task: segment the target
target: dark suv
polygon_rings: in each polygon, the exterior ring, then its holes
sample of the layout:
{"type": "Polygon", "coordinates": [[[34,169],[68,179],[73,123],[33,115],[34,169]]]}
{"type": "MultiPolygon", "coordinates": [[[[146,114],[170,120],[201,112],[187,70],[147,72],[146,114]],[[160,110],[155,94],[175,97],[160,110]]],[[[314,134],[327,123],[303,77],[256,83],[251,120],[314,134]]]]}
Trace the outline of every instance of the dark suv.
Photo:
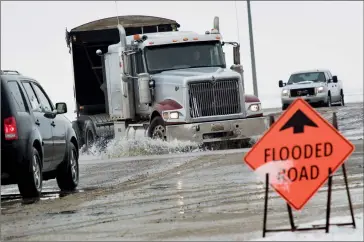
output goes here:
{"type": "Polygon", "coordinates": [[[78,150],[78,143],[77,138],[71,123],[63,114],[67,112],[67,108],[66,103],[56,103],[55,108],[39,83],[33,79],[22,75],[16,71],[1,71],[1,136],[2,140],[1,145],[1,185],[18,184],[19,191],[23,198],[32,198],[39,197],[41,193],[43,180],[47,180],[56,178],[59,188],[63,191],[73,191],[77,186],[79,181],[78,150]]]}

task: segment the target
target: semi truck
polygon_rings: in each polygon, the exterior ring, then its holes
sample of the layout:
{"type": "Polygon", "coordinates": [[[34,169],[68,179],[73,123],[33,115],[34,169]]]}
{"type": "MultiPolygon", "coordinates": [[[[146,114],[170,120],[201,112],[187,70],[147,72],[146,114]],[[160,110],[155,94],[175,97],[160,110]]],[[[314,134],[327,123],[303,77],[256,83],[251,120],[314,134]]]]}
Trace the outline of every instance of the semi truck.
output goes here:
{"type": "Polygon", "coordinates": [[[264,117],[260,101],[256,96],[245,94],[244,86],[243,67],[240,63],[240,43],[224,41],[220,32],[218,16],[213,19],[213,28],[201,34],[190,31],[179,31],[180,24],[174,20],[158,17],[137,15],[111,17],[84,24],[66,32],[66,40],[72,59],[74,78],[74,91],[76,120],[73,121],[73,126],[78,136],[81,146],[90,147],[97,139],[149,137],[168,141],[174,139],[205,143],[225,141],[243,141],[262,134],[268,127],[268,120],[264,117]],[[224,47],[232,45],[234,63],[229,69],[226,65],[224,47]]]}

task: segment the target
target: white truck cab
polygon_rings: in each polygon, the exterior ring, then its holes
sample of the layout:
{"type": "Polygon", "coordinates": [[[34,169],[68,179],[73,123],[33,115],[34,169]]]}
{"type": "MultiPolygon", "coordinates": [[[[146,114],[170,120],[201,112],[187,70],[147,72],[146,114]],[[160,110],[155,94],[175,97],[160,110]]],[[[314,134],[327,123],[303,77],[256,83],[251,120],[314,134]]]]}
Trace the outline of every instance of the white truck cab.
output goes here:
{"type": "Polygon", "coordinates": [[[82,145],[89,147],[97,140],[117,139],[122,137],[133,138],[138,136],[166,140],[187,140],[200,143],[235,143],[246,144],[252,137],[261,136],[269,127],[268,119],[264,117],[259,98],[245,93],[244,86],[243,67],[240,62],[240,43],[224,41],[219,26],[219,17],[214,17],[213,29],[200,33],[178,30],[179,24],[174,20],[150,16],[134,15],[104,18],[84,24],[66,32],[67,45],[72,56],[77,117],[73,124],[82,145]],[[226,66],[224,49],[228,46],[233,46],[233,64],[230,68],[226,66]]]}
{"type": "Polygon", "coordinates": [[[279,86],[281,89],[281,94],[282,110],[284,110],[298,97],[302,98],[309,103],[314,104],[318,104],[321,106],[331,107],[331,105],[338,104],[344,107],[344,99],[343,86],[341,80],[338,80],[337,76],[333,76],[329,70],[317,69],[319,70],[313,70],[301,71],[292,73],[287,83],[284,83],[281,79],[279,82],[279,86]]]}

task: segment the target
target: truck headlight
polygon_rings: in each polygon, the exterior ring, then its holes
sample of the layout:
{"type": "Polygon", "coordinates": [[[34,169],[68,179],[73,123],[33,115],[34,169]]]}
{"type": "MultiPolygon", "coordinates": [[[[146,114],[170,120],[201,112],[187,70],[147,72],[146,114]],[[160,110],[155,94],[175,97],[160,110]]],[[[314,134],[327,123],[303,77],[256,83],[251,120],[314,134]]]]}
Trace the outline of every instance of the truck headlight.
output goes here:
{"type": "Polygon", "coordinates": [[[317,87],[316,90],[317,93],[321,93],[324,92],[324,88],[322,85],[321,87],[317,87]]]}
{"type": "Polygon", "coordinates": [[[179,119],[180,115],[180,113],[176,111],[168,112],[170,111],[166,111],[164,112],[163,113],[163,119],[167,120],[170,119],[179,119]]]}
{"type": "Polygon", "coordinates": [[[282,96],[288,96],[289,92],[289,90],[285,89],[283,90],[282,91],[282,96]]]}
{"type": "Polygon", "coordinates": [[[258,104],[253,104],[249,106],[249,110],[255,112],[259,111],[260,109],[260,105],[258,104]]]}
{"type": "Polygon", "coordinates": [[[179,117],[179,113],[177,112],[170,112],[169,118],[172,119],[178,119],[179,117]]]}

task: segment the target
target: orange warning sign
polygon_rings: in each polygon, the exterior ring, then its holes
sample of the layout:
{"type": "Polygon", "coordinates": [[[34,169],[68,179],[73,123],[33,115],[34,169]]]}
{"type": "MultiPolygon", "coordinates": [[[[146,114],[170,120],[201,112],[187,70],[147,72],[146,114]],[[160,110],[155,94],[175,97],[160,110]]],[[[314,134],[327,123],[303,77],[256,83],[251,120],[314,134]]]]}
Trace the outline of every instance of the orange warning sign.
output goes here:
{"type": "Polygon", "coordinates": [[[355,147],[344,137],[339,132],[302,98],[297,98],[290,106],[245,156],[244,160],[248,166],[257,172],[269,174],[269,180],[270,184],[277,192],[282,197],[296,210],[300,210],[319,189],[325,183],[329,176],[329,167],[333,174],[345,161],[353,152],[355,147]]]}

